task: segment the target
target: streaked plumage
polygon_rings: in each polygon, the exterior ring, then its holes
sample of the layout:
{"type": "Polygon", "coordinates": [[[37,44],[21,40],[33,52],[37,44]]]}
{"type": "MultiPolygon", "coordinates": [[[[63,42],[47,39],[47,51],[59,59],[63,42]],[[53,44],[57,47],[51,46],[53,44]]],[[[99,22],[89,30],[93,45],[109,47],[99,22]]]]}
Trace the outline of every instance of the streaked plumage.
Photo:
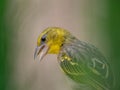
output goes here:
{"type": "MultiPolygon", "coordinates": [[[[56,27],[52,27],[44,30],[42,34],[40,34],[40,35],[37,42],[37,47],[42,46],[42,48],[42,49],[37,50],[37,55],[43,51],[43,48],[46,47],[48,47],[45,52],[42,56],[45,56],[47,53],[52,54],[58,54],[58,60],[61,67],[65,74],[69,77],[74,81],[75,81],[78,87],[75,87],[79,89],[79,88],[82,90],[110,90],[112,89],[113,79],[112,72],[107,60],[106,59],[97,48],[90,44],[79,40],[75,37],[73,36],[67,31],[63,29],[56,27]],[[47,39],[44,41],[42,41],[43,38],[47,39]],[[44,45],[44,47],[43,46],[41,45],[44,45]],[[86,88],[88,89],[83,89],[86,88]],[[82,87],[83,86],[85,87],[82,87]]],[[[36,53],[35,56],[36,58],[36,53]]],[[[41,56],[40,57],[41,59],[41,56]]]]}

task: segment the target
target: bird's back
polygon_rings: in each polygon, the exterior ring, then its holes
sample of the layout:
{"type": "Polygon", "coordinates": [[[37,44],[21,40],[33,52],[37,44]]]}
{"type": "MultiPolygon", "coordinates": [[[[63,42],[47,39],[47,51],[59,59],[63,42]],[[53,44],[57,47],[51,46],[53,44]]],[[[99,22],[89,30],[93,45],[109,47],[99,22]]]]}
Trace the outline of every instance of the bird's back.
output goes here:
{"type": "MultiPolygon", "coordinates": [[[[83,42],[80,41],[74,38],[74,39],[69,42],[70,43],[65,43],[62,48],[58,57],[60,64],[61,67],[65,73],[67,75],[74,81],[78,84],[84,87],[86,87],[92,90],[111,90],[111,87],[113,82],[113,78],[111,69],[109,64],[105,57],[103,56],[97,48],[90,44],[83,42]]],[[[83,90],[85,90],[84,88],[83,90]]],[[[88,90],[87,88],[86,90],[88,90]]]]}

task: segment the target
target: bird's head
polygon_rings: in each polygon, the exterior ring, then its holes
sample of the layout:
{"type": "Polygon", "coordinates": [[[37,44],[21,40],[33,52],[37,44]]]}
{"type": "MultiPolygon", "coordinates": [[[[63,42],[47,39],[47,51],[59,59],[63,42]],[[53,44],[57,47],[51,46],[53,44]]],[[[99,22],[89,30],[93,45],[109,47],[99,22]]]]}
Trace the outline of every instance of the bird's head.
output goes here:
{"type": "Polygon", "coordinates": [[[35,58],[39,55],[41,61],[45,55],[48,54],[58,54],[61,48],[65,41],[67,36],[69,36],[70,33],[67,31],[61,28],[57,27],[50,27],[46,29],[39,35],[39,36],[37,40],[37,46],[34,54],[34,58],[35,58]]]}

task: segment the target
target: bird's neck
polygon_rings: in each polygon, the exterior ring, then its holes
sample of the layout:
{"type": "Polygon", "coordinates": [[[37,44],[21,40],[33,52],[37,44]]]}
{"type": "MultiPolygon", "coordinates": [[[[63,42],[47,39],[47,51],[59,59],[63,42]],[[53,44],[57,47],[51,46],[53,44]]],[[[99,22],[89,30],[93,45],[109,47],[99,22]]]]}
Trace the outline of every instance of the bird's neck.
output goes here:
{"type": "Polygon", "coordinates": [[[79,41],[76,37],[72,36],[70,36],[65,40],[64,44],[69,44],[70,45],[75,43],[79,41]]]}

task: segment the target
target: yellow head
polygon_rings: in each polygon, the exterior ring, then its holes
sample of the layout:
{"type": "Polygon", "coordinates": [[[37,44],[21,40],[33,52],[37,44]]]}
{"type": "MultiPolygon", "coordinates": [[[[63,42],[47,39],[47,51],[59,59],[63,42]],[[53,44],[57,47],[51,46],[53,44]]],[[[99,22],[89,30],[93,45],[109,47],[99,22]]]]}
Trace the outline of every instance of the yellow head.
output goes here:
{"type": "Polygon", "coordinates": [[[50,27],[46,29],[39,35],[39,36],[37,40],[37,47],[35,51],[34,57],[35,57],[40,54],[40,59],[42,59],[47,53],[52,54],[58,54],[60,50],[62,45],[63,45],[65,41],[67,36],[69,36],[70,33],[67,31],[61,28],[57,27],[50,27]]]}

